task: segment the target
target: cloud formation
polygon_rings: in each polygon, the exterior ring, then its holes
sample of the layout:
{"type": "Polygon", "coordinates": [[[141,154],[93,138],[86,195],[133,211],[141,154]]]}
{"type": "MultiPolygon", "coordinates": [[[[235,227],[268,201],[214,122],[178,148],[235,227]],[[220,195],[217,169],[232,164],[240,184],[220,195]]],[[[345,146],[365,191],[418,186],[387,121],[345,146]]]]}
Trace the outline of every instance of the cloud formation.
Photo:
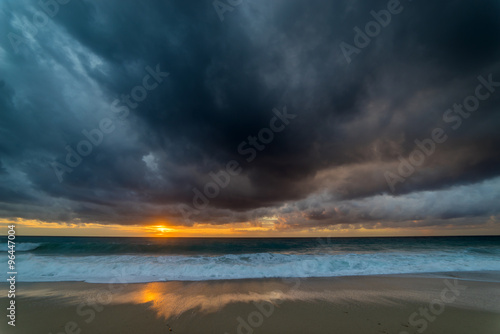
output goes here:
{"type": "Polygon", "coordinates": [[[42,8],[37,1],[4,1],[0,6],[0,65],[0,215],[5,218],[39,219],[46,221],[139,224],[161,219],[176,225],[190,225],[196,222],[219,224],[272,219],[278,229],[351,224],[401,226],[411,221],[433,225],[486,223],[499,214],[500,140],[500,88],[494,85],[500,81],[500,6],[496,0],[481,0],[473,4],[460,1],[401,1],[402,11],[348,63],[340,46],[342,42],[354,45],[356,30],[375,18],[369,12],[387,9],[389,1],[363,1],[307,2],[295,0],[266,1],[260,0],[244,1],[220,18],[212,2],[166,1],[72,1],[42,8]],[[448,138],[391,192],[385,172],[398,173],[402,159],[408,160],[419,142],[431,137],[433,129],[442,128],[448,138]],[[225,171],[229,161],[236,161],[241,170],[203,209],[194,211],[195,188],[203,192],[213,173],[225,171]],[[454,111],[449,117],[460,115],[461,125],[454,129],[456,122],[443,117],[446,111],[476,92],[480,77],[490,81],[491,94],[467,117],[454,111]],[[297,115],[264,146],[260,133],[270,125],[275,109],[297,115]],[[72,168],[66,160],[68,154],[92,133],[97,144],[72,168]],[[187,221],[179,208],[189,207],[192,214],[187,221]],[[253,147],[257,156],[249,161],[250,153],[242,151],[253,147]]]}

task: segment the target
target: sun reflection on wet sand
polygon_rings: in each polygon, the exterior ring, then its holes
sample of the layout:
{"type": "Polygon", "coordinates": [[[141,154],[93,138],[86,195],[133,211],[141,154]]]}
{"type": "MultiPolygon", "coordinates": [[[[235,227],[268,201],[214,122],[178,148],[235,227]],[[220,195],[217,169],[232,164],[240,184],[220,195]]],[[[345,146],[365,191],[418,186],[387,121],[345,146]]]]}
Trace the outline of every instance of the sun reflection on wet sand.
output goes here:
{"type": "Polygon", "coordinates": [[[56,298],[61,302],[66,302],[70,304],[77,304],[87,301],[98,302],[104,300],[103,305],[112,304],[148,304],[158,317],[168,319],[179,316],[188,311],[207,314],[217,312],[230,304],[237,303],[252,303],[269,302],[276,306],[285,301],[316,301],[320,300],[333,301],[340,303],[351,303],[355,300],[363,300],[367,303],[371,300],[380,302],[380,292],[353,290],[348,287],[338,290],[328,290],[329,286],[314,285],[314,289],[306,288],[305,280],[292,279],[288,281],[278,279],[262,281],[251,280],[194,282],[169,282],[135,283],[121,285],[76,283],[77,284],[84,284],[85,288],[74,289],[77,285],[66,282],[61,282],[56,290],[47,289],[43,283],[35,284],[38,288],[23,292],[24,297],[44,296],[56,298]],[[120,289],[114,292],[111,287],[120,289]]]}
{"type": "Polygon", "coordinates": [[[300,280],[288,282],[277,280],[275,281],[258,281],[192,282],[169,282],[149,283],[144,285],[139,289],[120,294],[113,299],[113,303],[151,303],[151,308],[156,312],[158,317],[170,318],[179,316],[188,311],[198,312],[207,314],[219,311],[230,304],[237,303],[253,303],[268,302],[276,306],[285,301],[307,301],[312,302],[321,300],[346,304],[359,301],[389,304],[396,304],[390,297],[391,291],[362,291],[355,289],[327,290],[325,286],[317,286],[313,290],[299,288],[300,280]],[[387,298],[380,298],[382,294],[387,298]]]}
{"type": "MultiPolygon", "coordinates": [[[[241,284],[227,283],[211,283],[169,282],[167,283],[148,283],[141,289],[121,294],[113,299],[113,303],[151,303],[151,307],[157,312],[157,315],[165,318],[176,317],[187,311],[193,310],[197,312],[208,313],[217,312],[229,304],[239,302],[248,303],[252,302],[267,301],[273,303],[280,300],[288,299],[284,292],[278,291],[251,292],[245,293],[234,291],[239,287],[241,290],[241,284]]],[[[258,289],[262,291],[262,284],[258,289]]]]}

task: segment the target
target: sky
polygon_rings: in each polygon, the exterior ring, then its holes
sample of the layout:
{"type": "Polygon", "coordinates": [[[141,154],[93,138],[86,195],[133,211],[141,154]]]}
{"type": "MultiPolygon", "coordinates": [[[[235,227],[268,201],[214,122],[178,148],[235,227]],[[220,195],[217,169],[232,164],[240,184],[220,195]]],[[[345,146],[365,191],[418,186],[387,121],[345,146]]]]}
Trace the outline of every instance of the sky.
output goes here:
{"type": "Polygon", "coordinates": [[[497,0],[459,1],[365,1],[233,0],[173,1],[5,0],[0,5],[0,229],[15,223],[21,233],[31,235],[202,236],[344,236],[500,234],[500,21],[500,4],[497,0]]]}

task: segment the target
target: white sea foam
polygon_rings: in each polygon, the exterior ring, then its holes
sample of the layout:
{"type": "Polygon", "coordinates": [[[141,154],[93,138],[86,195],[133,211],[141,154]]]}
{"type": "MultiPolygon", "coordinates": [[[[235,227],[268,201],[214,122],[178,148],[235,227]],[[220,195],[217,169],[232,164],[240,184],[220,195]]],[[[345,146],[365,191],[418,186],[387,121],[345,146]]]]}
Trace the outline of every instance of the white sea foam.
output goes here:
{"type": "Polygon", "coordinates": [[[206,280],[229,279],[287,277],[323,277],[415,273],[455,271],[467,271],[500,270],[500,262],[497,256],[482,254],[472,254],[465,252],[442,252],[435,251],[426,253],[392,252],[311,255],[301,254],[260,253],[216,256],[181,256],[121,255],[89,256],[48,256],[22,253],[17,256],[17,264],[19,268],[18,280],[34,282],[41,281],[80,281],[105,283],[110,282],[143,282],[177,280],[206,280]]]}

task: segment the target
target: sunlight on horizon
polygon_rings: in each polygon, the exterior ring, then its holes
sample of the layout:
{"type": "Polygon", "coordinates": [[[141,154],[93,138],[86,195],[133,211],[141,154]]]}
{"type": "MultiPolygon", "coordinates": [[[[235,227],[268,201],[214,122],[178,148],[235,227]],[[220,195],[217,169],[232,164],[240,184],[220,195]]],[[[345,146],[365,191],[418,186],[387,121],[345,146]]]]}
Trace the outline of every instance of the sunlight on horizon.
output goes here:
{"type": "Polygon", "coordinates": [[[499,235],[500,231],[494,220],[483,229],[479,229],[465,226],[451,230],[448,225],[440,229],[434,228],[421,229],[417,228],[366,228],[361,224],[347,224],[318,228],[307,228],[285,231],[277,228],[278,225],[268,223],[258,226],[250,222],[237,223],[222,225],[217,225],[196,223],[191,226],[172,226],[158,222],[153,225],[129,225],[89,223],[78,223],[44,222],[36,220],[11,220],[1,219],[0,224],[0,235],[6,235],[8,225],[15,224],[18,235],[37,236],[76,236],[129,237],[259,237],[357,237],[408,236],[473,235],[499,235]]]}

